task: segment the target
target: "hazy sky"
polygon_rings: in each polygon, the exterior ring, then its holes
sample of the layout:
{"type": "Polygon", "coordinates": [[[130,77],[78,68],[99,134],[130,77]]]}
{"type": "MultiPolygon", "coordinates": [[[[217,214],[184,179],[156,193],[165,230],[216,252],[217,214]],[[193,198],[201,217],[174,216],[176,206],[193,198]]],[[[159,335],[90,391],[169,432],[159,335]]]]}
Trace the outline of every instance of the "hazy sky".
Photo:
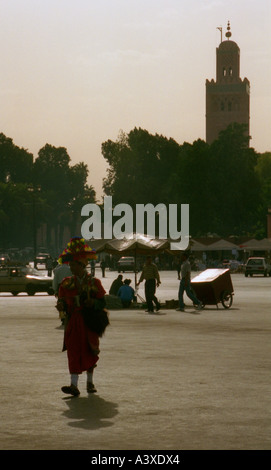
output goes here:
{"type": "Polygon", "coordinates": [[[101,154],[101,143],[109,139],[116,140],[120,131],[128,132],[136,126],[175,139],[179,144],[205,138],[205,80],[216,78],[216,48],[220,42],[220,32],[215,28],[222,26],[225,35],[228,19],[231,24],[232,40],[237,42],[241,51],[240,76],[249,78],[251,87],[250,122],[251,145],[259,152],[271,151],[271,0],[0,0],[0,30],[1,52],[0,91],[0,132],[13,139],[16,145],[26,148],[37,157],[39,150],[46,144],[66,147],[73,164],[83,160],[90,169],[89,182],[96,190],[99,198],[102,193],[102,180],[106,175],[106,164],[101,154]]]}

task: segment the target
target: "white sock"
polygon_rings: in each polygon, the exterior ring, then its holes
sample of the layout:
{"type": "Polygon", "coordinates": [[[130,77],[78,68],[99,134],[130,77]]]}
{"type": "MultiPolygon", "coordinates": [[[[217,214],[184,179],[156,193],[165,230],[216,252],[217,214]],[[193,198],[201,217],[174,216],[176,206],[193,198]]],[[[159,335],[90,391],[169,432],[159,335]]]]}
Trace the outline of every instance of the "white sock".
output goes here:
{"type": "Polygon", "coordinates": [[[88,382],[92,383],[93,381],[93,371],[87,371],[87,382],[88,382]]]}
{"type": "Polygon", "coordinates": [[[71,374],[71,384],[72,384],[77,387],[78,383],[78,374],[71,374]]]}

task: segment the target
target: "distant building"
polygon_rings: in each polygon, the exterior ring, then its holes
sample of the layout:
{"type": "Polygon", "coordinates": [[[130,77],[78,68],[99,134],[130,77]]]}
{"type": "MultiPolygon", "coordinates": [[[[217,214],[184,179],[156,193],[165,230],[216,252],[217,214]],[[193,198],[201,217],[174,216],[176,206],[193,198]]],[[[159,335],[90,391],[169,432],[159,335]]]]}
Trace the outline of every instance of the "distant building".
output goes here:
{"type": "Polygon", "coordinates": [[[247,124],[247,135],[249,135],[250,93],[250,81],[246,78],[240,79],[240,50],[237,44],[231,40],[230,24],[228,24],[226,36],[228,40],[222,41],[222,32],[221,35],[221,42],[219,46],[216,50],[216,81],[212,80],[206,80],[206,142],[210,144],[218,138],[220,132],[225,129],[232,123],[247,124]]]}

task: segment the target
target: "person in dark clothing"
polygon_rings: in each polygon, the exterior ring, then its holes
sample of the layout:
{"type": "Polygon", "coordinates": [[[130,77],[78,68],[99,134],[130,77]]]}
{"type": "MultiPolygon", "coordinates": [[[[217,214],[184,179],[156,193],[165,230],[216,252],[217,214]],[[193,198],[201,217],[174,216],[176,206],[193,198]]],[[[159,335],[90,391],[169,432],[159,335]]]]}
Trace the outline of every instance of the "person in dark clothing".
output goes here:
{"type": "Polygon", "coordinates": [[[138,282],[137,286],[145,279],[145,294],[147,305],[147,309],[148,313],[153,313],[154,308],[153,303],[154,302],[156,306],[156,311],[160,310],[160,303],[155,295],[156,289],[161,283],[159,274],[156,264],[152,263],[152,259],[149,255],[143,268],[142,273],[138,282]]]}
{"type": "Polygon", "coordinates": [[[100,263],[100,265],[102,272],[102,277],[105,277],[105,274],[106,264],[104,260],[103,259],[100,263]]]}
{"type": "Polygon", "coordinates": [[[115,295],[116,297],[120,288],[123,284],[123,280],[122,282],[123,276],[121,274],[112,282],[109,292],[110,295],[115,295]]]}

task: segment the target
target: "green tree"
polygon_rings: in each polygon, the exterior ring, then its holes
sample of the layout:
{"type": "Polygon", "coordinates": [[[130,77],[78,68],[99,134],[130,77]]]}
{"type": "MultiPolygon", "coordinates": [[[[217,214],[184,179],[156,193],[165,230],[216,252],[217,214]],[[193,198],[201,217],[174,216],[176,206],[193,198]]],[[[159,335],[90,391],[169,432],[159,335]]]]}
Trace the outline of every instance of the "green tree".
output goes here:
{"type": "Polygon", "coordinates": [[[28,246],[33,246],[33,240],[34,232],[38,228],[40,221],[36,208],[38,208],[41,214],[46,203],[40,196],[33,193],[30,189],[29,185],[18,183],[14,184],[9,182],[10,183],[0,183],[0,219],[1,223],[0,240],[0,246],[7,248],[13,246],[17,247],[28,246]]]}
{"type": "Polygon", "coordinates": [[[0,133],[0,182],[23,183],[31,183],[33,164],[33,155],[26,150],[15,145],[12,139],[7,137],[2,133],[0,133]]]}
{"type": "Polygon", "coordinates": [[[124,201],[132,206],[139,203],[190,204],[190,235],[195,236],[205,235],[209,232],[215,232],[222,236],[252,232],[255,227],[255,219],[258,215],[261,202],[259,187],[259,179],[255,171],[257,160],[256,152],[248,146],[249,140],[244,125],[234,124],[220,134],[219,139],[210,146],[200,139],[191,144],[187,143],[180,145],[173,140],[157,135],[151,135],[145,130],[135,128],[128,134],[121,133],[116,142],[110,140],[102,144],[102,153],[109,165],[107,176],[104,180],[104,193],[112,196],[114,205],[124,201]]]}
{"type": "Polygon", "coordinates": [[[0,246],[14,246],[33,245],[34,234],[42,223],[47,223],[47,241],[50,246],[52,230],[55,234],[54,240],[62,240],[64,228],[68,226],[73,234],[81,221],[81,208],[87,202],[95,202],[96,196],[94,188],[87,184],[88,170],[87,165],[81,162],[72,166],[70,157],[65,147],[57,147],[47,144],[41,148],[35,161],[32,155],[27,150],[20,148],[13,143],[12,139],[0,133],[0,222],[2,226],[0,237],[0,246]]]}
{"type": "Polygon", "coordinates": [[[177,200],[178,204],[185,203],[189,204],[190,214],[190,232],[194,237],[209,232],[211,229],[212,222],[215,216],[213,206],[213,193],[212,189],[213,173],[210,161],[210,152],[209,145],[200,139],[191,144],[185,143],[180,147],[179,156],[179,162],[177,168],[178,181],[175,182],[174,189],[177,195],[177,200]]]}
{"type": "Polygon", "coordinates": [[[267,236],[266,223],[266,218],[268,211],[271,207],[271,152],[265,152],[257,155],[257,163],[255,169],[256,174],[258,178],[260,187],[260,196],[261,202],[259,205],[257,217],[257,223],[255,227],[255,233],[258,238],[262,238],[267,236]]]}
{"type": "Polygon", "coordinates": [[[266,210],[271,207],[271,152],[266,152],[262,154],[258,154],[257,163],[255,169],[256,174],[259,178],[261,190],[262,202],[266,210]]]}
{"type": "Polygon", "coordinates": [[[96,193],[93,187],[87,184],[87,179],[89,171],[87,165],[81,162],[71,167],[69,173],[69,179],[70,195],[69,208],[71,217],[70,218],[70,224],[71,232],[74,233],[81,220],[81,210],[84,205],[88,203],[96,203],[96,193]]]}
{"type": "Polygon", "coordinates": [[[216,214],[215,223],[213,230],[222,236],[237,235],[250,233],[255,223],[255,218],[260,202],[260,185],[255,171],[255,167],[257,162],[257,155],[254,149],[248,147],[249,138],[246,134],[246,125],[232,124],[226,130],[221,132],[219,138],[210,147],[211,155],[211,159],[210,163],[213,171],[213,177],[212,188],[214,193],[213,206],[216,214]]]}
{"type": "Polygon", "coordinates": [[[169,199],[167,188],[167,181],[171,176],[173,169],[177,162],[179,145],[172,139],[168,139],[157,134],[152,136],[145,130],[135,128],[127,135],[122,132],[119,136],[116,142],[110,140],[102,144],[102,153],[109,165],[107,172],[107,178],[104,179],[103,187],[106,195],[112,195],[114,204],[125,202],[133,206],[140,203],[167,203],[169,199]]]}
{"type": "Polygon", "coordinates": [[[47,229],[47,239],[50,240],[52,231],[54,232],[54,237],[59,247],[63,237],[63,233],[65,226],[69,227],[73,234],[80,220],[81,208],[85,202],[87,195],[92,198],[89,202],[95,202],[95,192],[93,188],[87,185],[88,170],[87,165],[82,162],[70,167],[71,160],[66,148],[62,147],[56,147],[46,144],[39,152],[34,164],[34,183],[35,187],[39,187],[43,196],[47,202],[48,208],[46,217],[47,229]]]}

